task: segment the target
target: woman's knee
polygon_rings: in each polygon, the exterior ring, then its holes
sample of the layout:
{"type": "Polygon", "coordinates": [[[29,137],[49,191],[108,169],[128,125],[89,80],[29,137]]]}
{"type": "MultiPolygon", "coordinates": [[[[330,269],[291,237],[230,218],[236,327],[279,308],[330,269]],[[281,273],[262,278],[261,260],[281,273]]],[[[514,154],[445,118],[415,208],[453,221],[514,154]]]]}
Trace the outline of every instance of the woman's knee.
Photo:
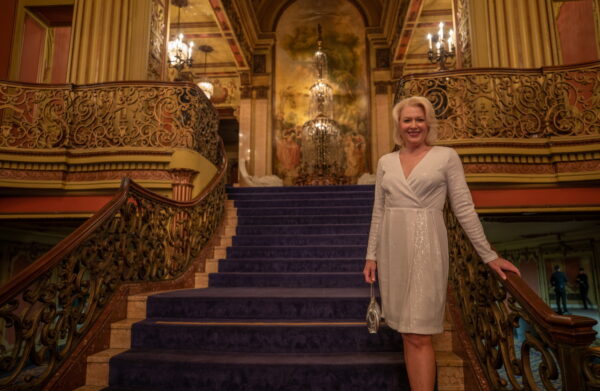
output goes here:
{"type": "Polygon", "coordinates": [[[405,345],[408,345],[413,348],[418,349],[426,348],[432,345],[432,340],[431,335],[412,334],[404,333],[403,332],[402,337],[405,345]]]}

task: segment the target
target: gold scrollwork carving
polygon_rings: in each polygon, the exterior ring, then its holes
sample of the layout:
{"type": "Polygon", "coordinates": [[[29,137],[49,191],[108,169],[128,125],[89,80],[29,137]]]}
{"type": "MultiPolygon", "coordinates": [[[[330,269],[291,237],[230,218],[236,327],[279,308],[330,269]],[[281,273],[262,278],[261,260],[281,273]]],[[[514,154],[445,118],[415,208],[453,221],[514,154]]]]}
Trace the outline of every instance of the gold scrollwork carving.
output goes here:
{"type": "MultiPolygon", "coordinates": [[[[62,252],[48,253],[39,260],[45,267],[38,277],[26,279],[20,284],[3,290],[0,300],[0,372],[0,389],[29,390],[41,388],[50,376],[71,353],[96,319],[115,290],[123,283],[172,280],[187,270],[216,230],[224,213],[226,167],[222,166],[220,176],[211,191],[202,198],[183,206],[153,194],[132,182],[126,182],[111,204],[109,216],[99,214],[96,228],[80,237],[79,242],[62,252]]],[[[82,235],[79,229],[71,235],[82,235]]]]}
{"type": "Polygon", "coordinates": [[[567,136],[600,135],[600,63],[596,62],[580,66],[568,67],[550,67],[537,70],[489,70],[445,72],[441,74],[413,75],[398,82],[395,89],[396,100],[413,95],[427,96],[432,102],[439,120],[439,139],[446,140],[484,138],[507,138],[516,139],[567,136]]]}
{"type": "Polygon", "coordinates": [[[192,84],[153,82],[131,84],[121,83],[106,83],[97,85],[71,86],[67,85],[55,86],[30,85],[0,81],[0,148],[42,149],[59,148],[78,148],[85,149],[115,147],[189,148],[197,151],[217,166],[221,159],[216,130],[218,123],[215,109],[197,87],[192,84]]]}
{"type": "MultiPolygon", "coordinates": [[[[531,290],[532,298],[525,298],[509,293],[510,282],[503,284],[481,261],[451,210],[446,206],[445,215],[447,223],[450,258],[450,284],[467,334],[484,373],[494,390],[584,390],[582,383],[585,377],[590,391],[599,381],[597,359],[600,354],[584,345],[592,341],[594,333],[591,327],[595,322],[591,319],[580,317],[579,324],[568,325],[566,318],[552,325],[540,320],[541,312],[534,315],[531,306],[532,302],[545,306],[531,290]],[[583,342],[567,342],[564,337],[584,334],[583,342]],[[521,335],[517,336],[516,329],[521,329],[521,335]]],[[[547,316],[556,316],[547,307],[547,316]]]]}

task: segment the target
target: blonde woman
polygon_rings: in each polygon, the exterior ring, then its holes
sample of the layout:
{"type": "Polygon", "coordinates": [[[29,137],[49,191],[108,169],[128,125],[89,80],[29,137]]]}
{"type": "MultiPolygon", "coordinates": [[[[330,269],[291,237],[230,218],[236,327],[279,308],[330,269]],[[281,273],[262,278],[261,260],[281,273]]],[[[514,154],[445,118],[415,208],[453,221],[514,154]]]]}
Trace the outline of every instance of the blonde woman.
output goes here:
{"type": "Polygon", "coordinates": [[[447,234],[442,212],[447,194],[455,214],[481,258],[502,278],[506,278],[503,270],[519,273],[518,269],[510,262],[498,256],[490,247],[474,207],[459,156],[453,149],[434,145],[437,133],[437,122],[431,102],[423,97],[412,97],[401,101],[393,109],[394,127],[394,140],[400,147],[399,151],[382,156],[377,166],[375,197],[364,274],[367,283],[374,282],[378,274],[383,316],[388,326],[402,334],[404,345],[404,357],[412,391],[430,391],[434,389],[435,377],[435,359],[431,336],[442,332],[448,273],[448,251],[447,234]]]}

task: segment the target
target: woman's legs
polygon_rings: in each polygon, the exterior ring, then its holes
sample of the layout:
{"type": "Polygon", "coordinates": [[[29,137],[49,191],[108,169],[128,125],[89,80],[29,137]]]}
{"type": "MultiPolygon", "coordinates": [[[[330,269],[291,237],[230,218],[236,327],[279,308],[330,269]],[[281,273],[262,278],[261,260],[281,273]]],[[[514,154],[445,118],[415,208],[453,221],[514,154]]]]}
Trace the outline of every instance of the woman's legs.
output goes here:
{"type": "Polygon", "coordinates": [[[402,336],[404,344],[404,351],[405,363],[407,370],[411,391],[432,391],[434,388],[436,372],[435,354],[433,348],[431,335],[409,334],[403,333],[402,336]]]}

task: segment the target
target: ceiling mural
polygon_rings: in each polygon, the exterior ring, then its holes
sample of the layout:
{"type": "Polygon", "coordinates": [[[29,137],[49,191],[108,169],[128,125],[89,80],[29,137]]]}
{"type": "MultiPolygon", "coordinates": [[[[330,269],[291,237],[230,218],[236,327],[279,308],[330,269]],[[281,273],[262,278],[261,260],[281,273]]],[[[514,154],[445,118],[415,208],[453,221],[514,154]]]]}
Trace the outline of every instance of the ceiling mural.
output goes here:
{"type": "Polygon", "coordinates": [[[313,118],[309,117],[310,102],[309,89],[318,79],[313,64],[313,56],[317,48],[317,24],[323,25],[323,48],[328,60],[328,74],[327,81],[333,89],[333,119],[338,123],[341,134],[341,144],[337,146],[343,150],[343,174],[350,183],[356,183],[357,177],[370,170],[366,165],[368,161],[369,109],[365,28],[359,13],[355,6],[348,1],[324,2],[320,0],[298,0],[288,7],[280,18],[276,33],[275,74],[275,120],[273,126],[274,172],[283,178],[285,184],[293,184],[300,173],[303,148],[302,141],[302,130],[305,123],[313,118]]]}

